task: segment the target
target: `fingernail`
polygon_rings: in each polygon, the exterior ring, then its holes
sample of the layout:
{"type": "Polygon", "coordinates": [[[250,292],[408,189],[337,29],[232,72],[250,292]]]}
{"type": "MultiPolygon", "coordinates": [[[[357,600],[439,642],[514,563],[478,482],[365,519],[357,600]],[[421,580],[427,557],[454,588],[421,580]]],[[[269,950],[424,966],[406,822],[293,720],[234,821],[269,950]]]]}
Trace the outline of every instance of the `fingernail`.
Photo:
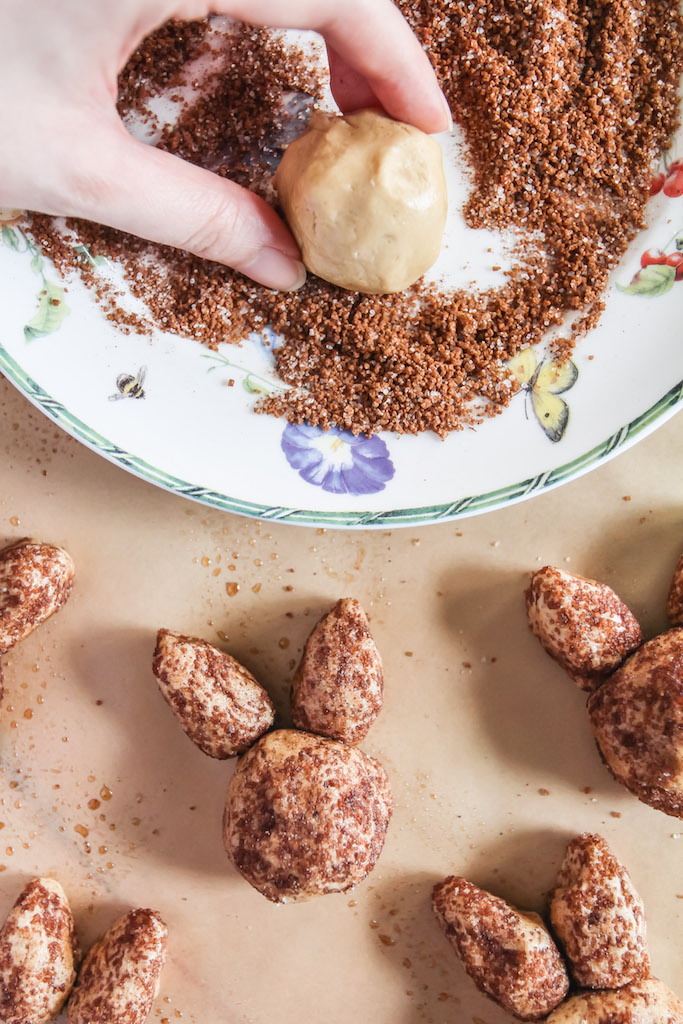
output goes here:
{"type": "Polygon", "coordinates": [[[263,247],[253,261],[246,266],[236,268],[251,278],[271,289],[282,291],[295,291],[301,288],[305,282],[307,275],[305,266],[302,262],[285,254],[281,251],[270,247],[263,247]]]}
{"type": "Polygon", "coordinates": [[[443,92],[441,94],[442,104],[444,111],[448,121],[448,131],[451,132],[453,131],[454,125],[452,114],[447,100],[443,92]]]}

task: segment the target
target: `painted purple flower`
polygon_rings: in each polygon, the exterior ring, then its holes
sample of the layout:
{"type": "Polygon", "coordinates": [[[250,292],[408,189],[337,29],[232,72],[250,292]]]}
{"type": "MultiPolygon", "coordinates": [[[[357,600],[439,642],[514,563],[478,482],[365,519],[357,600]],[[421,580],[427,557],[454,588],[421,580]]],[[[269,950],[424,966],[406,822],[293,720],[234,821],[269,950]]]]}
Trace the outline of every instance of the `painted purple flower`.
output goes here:
{"type": "Polygon", "coordinates": [[[375,493],[384,489],[386,482],[393,478],[395,471],[389,456],[387,446],[381,438],[356,436],[347,431],[331,428],[325,432],[320,427],[290,424],[284,430],[281,446],[290,466],[296,470],[305,481],[332,493],[346,493],[355,495],[375,493]]]}
{"type": "Polygon", "coordinates": [[[275,332],[271,326],[267,325],[258,332],[255,332],[250,336],[259,342],[262,353],[265,353],[271,363],[273,362],[273,355],[278,348],[280,348],[284,341],[283,337],[275,332]]]}

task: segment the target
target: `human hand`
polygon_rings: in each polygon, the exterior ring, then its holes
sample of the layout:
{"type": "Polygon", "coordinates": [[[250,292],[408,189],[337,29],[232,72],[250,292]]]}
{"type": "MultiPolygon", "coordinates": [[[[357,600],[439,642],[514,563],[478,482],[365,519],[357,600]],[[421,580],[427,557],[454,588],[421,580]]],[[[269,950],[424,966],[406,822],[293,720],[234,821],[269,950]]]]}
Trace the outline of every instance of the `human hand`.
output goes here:
{"type": "Polygon", "coordinates": [[[389,114],[431,133],[447,129],[451,117],[424,50],[391,0],[135,0],[34,0],[30,3],[0,0],[0,93],[6,98],[0,109],[0,206],[85,218],[231,266],[270,288],[289,290],[302,286],[306,275],[296,243],[273,209],[259,197],[230,181],[133,139],[123,125],[116,111],[117,74],[142,39],[169,18],[196,19],[213,12],[227,14],[253,24],[317,30],[325,38],[330,59],[332,90],[343,111],[380,103],[389,114]]]}

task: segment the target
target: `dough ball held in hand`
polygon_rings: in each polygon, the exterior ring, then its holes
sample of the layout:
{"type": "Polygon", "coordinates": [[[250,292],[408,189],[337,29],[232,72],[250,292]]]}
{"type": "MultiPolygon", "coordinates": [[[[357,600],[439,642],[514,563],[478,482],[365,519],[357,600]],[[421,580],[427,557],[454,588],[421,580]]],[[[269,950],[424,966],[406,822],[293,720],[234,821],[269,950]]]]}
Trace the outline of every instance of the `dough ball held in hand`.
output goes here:
{"type": "Polygon", "coordinates": [[[401,291],[413,284],[433,265],[439,255],[447,210],[446,184],[440,147],[436,141],[418,129],[392,119],[375,110],[364,110],[343,117],[316,112],[304,134],[288,146],[274,179],[285,216],[301,250],[305,266],[317,276],[343,288],[368,294],[386,294],[401,291]]]}

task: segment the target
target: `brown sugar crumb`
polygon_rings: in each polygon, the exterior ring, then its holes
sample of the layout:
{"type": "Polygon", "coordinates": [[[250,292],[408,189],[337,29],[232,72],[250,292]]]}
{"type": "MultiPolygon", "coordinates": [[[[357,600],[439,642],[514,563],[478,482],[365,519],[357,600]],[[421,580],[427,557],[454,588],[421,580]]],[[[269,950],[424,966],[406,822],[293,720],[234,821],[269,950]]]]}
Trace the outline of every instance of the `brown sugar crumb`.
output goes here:
{"type": "Polygon", "coordinates": [[[170,21],[142,42],[119,75],[117,108],[122,118],[134,111],[144,112],[148,100],[168,87],[181,84],[183,66],[206,50],[206,29],[203,21],[185,23],[181,30],[178,22],[170,21]]]}
{"type": "MultiPolygon", "coordinates": [[[[518,388],[504,363],[574,313],[573,326],[551,342],[554,358],[567,359],[578,337],[598,323],[608,276],[639,229],[643,228],[653,160],[669,143],[678,123],[677,83],[683,63],[680,45],[681,17],[674,4],[658,0],[545,0],[493,0],[477,6],[464,0],[398,0],[429,54],[456,120],[464,131],[474,183],[463,213],[469,227],[516,231],[523,238],[500,288],[479,292],[445,290],[422,284],[397,295],[374,297],[345,292],[312,277],[297,295],[273,293],[216,264],[89,223],[32,215],[29,231],[65,276],[76,271],[93,291],[107,318],[128,332],[148,333],[155,328],[200,341],[211,349],[272,328],[284,339],[274,352],[277,369],[288,388],[259,398],[256,409],[295,421],[368,433],[385,429],[409,434],[427,430],[443,435],[501,412],[518,388]],[[132,314],[115,287],[96,272],[98,254],[120,265],[127,287],[144,310],[132,314]],[[76,253],[72,231],[87,251],[76,253]]],[[[282,94],[296,94],[301,119],[321,100],[323,75],[315,59],[285,46],[278,34],[215,21],[169,23],[147,38],[119,75],[119,112],[145,117],[148,98],[184,85],[183,69],[205,53],[217,64],[193,98],[179,100],[182,112],[174,125],[156,129],[159,147],[251,187],[272,202],[271,177],[287,139],[282,94]]]]}

